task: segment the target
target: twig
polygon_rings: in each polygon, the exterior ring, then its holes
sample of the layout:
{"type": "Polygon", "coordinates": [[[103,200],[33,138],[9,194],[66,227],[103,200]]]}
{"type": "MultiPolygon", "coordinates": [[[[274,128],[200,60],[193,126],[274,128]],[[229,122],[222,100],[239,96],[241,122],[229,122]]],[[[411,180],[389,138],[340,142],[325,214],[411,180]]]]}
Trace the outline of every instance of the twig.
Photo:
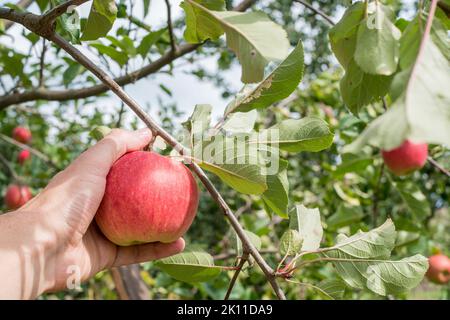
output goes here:
{"type": "Polygon", "coordinates": [[[41,39],[43,40],[42,49],[40,57],[40,63],[39,76],[39,80],[38,87],[43,87],[44,85],[44,76],[45,60],[45,56],[47,48],[46,41],[46,39],[41,39]]]}
{"type": "Polygon", "coordinates": [[[50,25],[54,23],[56,19],[62,15],[67,12],[68,8],[72,6],[78,6],[90,0],[69,0],[57,6],[50,10],[46,13],[42,15],[42,23],[46,25],[50,25]]]}
{"type": "Polygon", "coordinates": [[[229,284],[227,291],[225,295],[224,300],[228,300],[230,296],[238,277],[244,265],[247,261],[249,257],[249,254],[246,252],[244,252],[242,256],[235,272],[229,284]]]}
{"type": "Polygon", "coordinates": [[[133,264],[135,265],[123,266],[111,269],[111,274],[115,284],[118,295],[121,300],[146,300],[150,299],[150,293],[146,285],[141,281],[140,274],[140,269],[138,264],[133,264]]]}
{"type": "Polygon", "coordinates": [[[165,0],[165,2],[167,10],[167,21],[169,33],[170,43],[171,48],[171,52],[174,53],[176,52],[176,45],[174,36],[172,20],[171,15],[171,6],[169,0],[165,0]]]}
{"type": "Polygon", "coordinates": [[[319,15],[325,19],[329,24],[334,25],[336,24],[331,17],[326,14],[322,11],[321,10],[314,7],[309,3],[305,1],[301,0],[294,0],[294,2],[297,2],[303,5],[314,12],[315,12],[315,14],[319,15]]]}
{"type": "Polygon", "coordinates": [[[8,161],[1,153],[0,156],[0,161],[7,170],[12,178],[14,179],[12,180],[20,180],[19,176],[17,174],[8,161]]]}
{"type": "Polygon", "coordinates": [[[0,139],[4,140],[4,141],[22,149],[25,149],[29,151],[36,156],[45,162],[50,166],[56,170],[60,170],[60,169],[48,156],[41,152],[27,145],[17,141],[1,133],[0,134],[0,139]]]}
{"type": "MultiPolygon", "coordinates": [[[[34,1],[32,0],[21,0],[15,5],[18,7],[22,9],[25,9],[29,7],[34,1]]],[[[7,31],[14,23],[14,22],[10,20],[6,20],[4,24],[5,31],[7,31]]]]}
{"type": "MultiPolygon", "coordinates": [[[[215,255],[213,257],[214,260],[224,260],[232,258],[236,258],[237,252],[233,251],[229,251],[231,252],[226,252],[215,255]]],[[[278,252],[278,250],[276,249],[264,249],[259,251],[260,254],[274,254],[278,252]]]]}
{"type": "Polygon", "coordinates": [[[430,156],[427,159],[429,163],[433,165],[433,166],[444,174],[450,177],[450,171],[446,169],[430,156]]]}
{"type": "Polygon", "coordinates": [[[383,162],[380,167],[380,172],[374,189],[373,194],[373,199],[372,222],[374,227],[376,226],[378,215],[378,194],[381,181],[382,178],[384,173],[385,166],[384,162],[383,162]]]}

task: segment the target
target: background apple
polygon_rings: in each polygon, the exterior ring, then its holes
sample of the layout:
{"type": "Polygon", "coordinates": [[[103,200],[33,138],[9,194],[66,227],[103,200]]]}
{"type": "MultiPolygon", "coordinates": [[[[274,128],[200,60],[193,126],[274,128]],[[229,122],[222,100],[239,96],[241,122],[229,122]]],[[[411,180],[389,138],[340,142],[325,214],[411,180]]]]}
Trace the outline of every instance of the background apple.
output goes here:
{"type": "Polygon", "coordinates": [[[123,246],[158,241],[167,243],[174,241],[183,235],[191,225],[197,211],[199,196],[197,184],[190,171],[182,163],[152,152],[137,151],[126,154],[115,163],[108,174],[106,188],[104,197],[96,215],[96,222],[106,237],[115,244],[123,246]]]}
{"type": "Polygon", "coordinates": [[[429,268],[426,275],[429,280],[435,283],[440,284],[447,284],[450,280],[450,259],[446,256],[442,254],[435,254],[429,258],[429,268]]]}
{"type": "Polygon", "coordinates": [[[17,160],[19,164],[23,164],[25,161],[29,159],[31,155],[29,150],[22,150],[18,153],[17,160]]]}
{"type": "Polygon", "coordinates": [[[32,136],[30,130],[24,127],[17,127],[13,129],[13,131],[12,135],[14,139],[20,142],[27,144],[31,140],[32,136]]]}
{"type": "Polygon", "coordinates": [[[7,189],[5,196],[5,202],[6,206],[10,209],[16,209],[22,206],[29,201],[32,197],[31,191],[27,185],[23,185],[11,184],[7,189]]]}
{"type": "Polygon", "coordinates": [[[428,155],[428,145],[423,143],[419,143],[417,144],[407,140],[399,147],[391,150],[382,150],[382,156],[386,165],[395,175],[399,176],[408,174],[414,171],[423,167],[427,159],[428,155]]]}

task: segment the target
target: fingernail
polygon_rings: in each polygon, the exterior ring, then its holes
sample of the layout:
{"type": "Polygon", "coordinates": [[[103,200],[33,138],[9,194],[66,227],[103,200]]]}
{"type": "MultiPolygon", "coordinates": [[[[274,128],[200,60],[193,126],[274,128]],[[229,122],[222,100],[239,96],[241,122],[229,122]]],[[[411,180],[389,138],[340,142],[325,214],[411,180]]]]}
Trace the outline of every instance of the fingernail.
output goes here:
{"type": "Polygon", "coordinates": [[[137,133],[142,139],[151,139],[152,135],[151,130],[147,128],[145,128],[138,130],[137,133]]]}

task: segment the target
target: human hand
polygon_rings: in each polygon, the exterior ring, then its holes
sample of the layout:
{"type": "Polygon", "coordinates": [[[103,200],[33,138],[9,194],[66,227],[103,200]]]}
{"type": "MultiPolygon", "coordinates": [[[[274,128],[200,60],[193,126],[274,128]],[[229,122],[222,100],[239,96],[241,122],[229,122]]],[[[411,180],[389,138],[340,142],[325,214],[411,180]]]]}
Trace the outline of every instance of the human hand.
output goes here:
{"type": "Polygon", "coordinates": [[[113,267],[158,259],[175,254],[183,250],[184,242],[182,238],[170,244],[154,243],[124,247],[117,246],[105,238],[93,221],[96,212],[101,202],[105,188],[107,175],[112,164],[125,153],[141,149],[151,141],[151,132],[147,129],[132,132],[115,129],[101,141],[83,153],[67,168],[55,176],[44,190],[19,210],[0,216],[0,255],[2,262],[0,273],[5,278],[0,287],[0,298],[33,298],[44,292],[64,289],[70,272],[74,272],[80,277],[80,281],[86,280],[101,270],[113,267]]]}

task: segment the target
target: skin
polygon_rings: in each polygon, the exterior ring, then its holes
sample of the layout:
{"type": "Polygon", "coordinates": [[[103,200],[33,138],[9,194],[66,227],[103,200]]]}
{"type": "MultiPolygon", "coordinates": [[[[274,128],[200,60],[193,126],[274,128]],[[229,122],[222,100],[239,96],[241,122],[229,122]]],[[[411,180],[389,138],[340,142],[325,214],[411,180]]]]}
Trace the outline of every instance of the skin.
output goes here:
{"type": "Polygon", "coordinates": [[[414,171],[422,168],[426,162],[428,154],[428,145],[421,143],[414,143],[408,140],[406,140],[401,146],[392,150],[382,150],[382,154],[384,161],[387,166],[395,175],[399,176],[406,175],[414,171]]]}
{"type": "Polygon", "coordinates": [[[99,230],[93,219],[102,199],[106,184],[106,177],[112,164],[125,153],[141,149],[151,141],[151,132],[145,129],[134,132],[116,130],[82,154],[67,168],[55,176],[43,191],[18,210],[7,213],[0,216],[0,272],[1,278],[0,299],[33,299],[42,293],[66,289],[74,275],[79,275],[81,281],[85,281],[100,271],[108,268],[158,259],[181,252],[184,248],[184,242],[181,238],[174,242],[166,244],[157,243],[120,247],[107,240],[99,230]]]}

